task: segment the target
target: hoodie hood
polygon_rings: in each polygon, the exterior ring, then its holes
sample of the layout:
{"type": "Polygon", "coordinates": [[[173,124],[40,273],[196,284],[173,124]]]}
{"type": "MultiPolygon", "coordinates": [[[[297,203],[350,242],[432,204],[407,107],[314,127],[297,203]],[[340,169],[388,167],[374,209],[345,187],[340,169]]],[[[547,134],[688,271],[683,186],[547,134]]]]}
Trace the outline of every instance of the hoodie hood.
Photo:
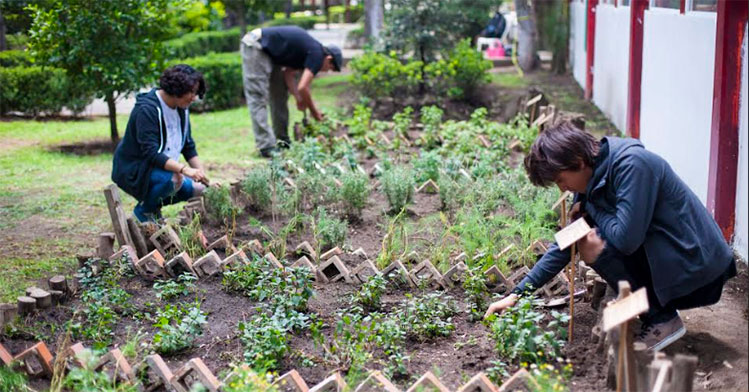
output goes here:
{"type": "Polygon", "coordinates": [[[631,148],[644,148],[644,146],[639,140],[631,138],[605,137],[600,140],[600,148],[599,153],[596,157],[594,167],[593,174],[588,184],[586,192],[589,195],[597,189],[605,186],[608,175],[611,169],[612,163],[624,152],[631,148]]]}

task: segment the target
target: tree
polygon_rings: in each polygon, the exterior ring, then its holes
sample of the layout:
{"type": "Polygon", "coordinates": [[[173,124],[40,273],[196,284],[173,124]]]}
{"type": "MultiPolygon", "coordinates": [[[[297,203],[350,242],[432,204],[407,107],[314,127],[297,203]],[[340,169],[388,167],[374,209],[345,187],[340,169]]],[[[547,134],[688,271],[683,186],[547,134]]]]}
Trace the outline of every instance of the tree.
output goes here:
{"type": "Polygon", "coordinates": [[[390,0],[390,9],[385,14],[385,29],[383,33],[386,49],[392,49],[397,51],[402,55],[412,51],[415,58],[425,62],[434,61],[437,52],[454,47],[461,39],[472,38],[477,35],[489,20],[492,13],[497,6],[497,0],[390,0]]]}
{"type": "Polygon", "coordinates": [[[0,7],[0,51],[3,51],[7,49],[6,38],[6,30],[5,21],[2,13],[2,9],[0,7]]]}
{"type": "Polygon", "coordinates": [[[365,0],[365,37],[371,41],[378,39],[383,28],[384,10],[382,0],[365,0]]]}
{"type": "Polygon", "coordinates": [[[536,31],[535,20],[530,8],[528,0],[514,0],[518,24],[518,42],[517,57],[520,68],[524,71],[531,71],[538,67],[538,60],[536,51],[536,31]]]}
{"type": "Polygon", "coordinates": [[[74,0],[53,0],[42,4],[31,5],[33,21],[30,31],[29,47],[32,54],[41,63],[65,69],[73,83],[86,89],[107,102],[109,113],[111,141],[115,144],[119,138],[117,129],[115,100],[120,96],[135,92],[155,79],[163,68],[163,51],[161,41],[168,36],[171,5],[170,0],[128,0],[106,1],[74,0]]]}
{"type": "MultiPolygon", "coordinates": [[[[259,14],[268,12],[271,16],[275,11],[283,9],[284,3],[274,0],[223,0],[225,7],[230,10],[236,15],[238,23],[240,27],[240,37],[244,36],[247,30],[247,15],[248,11],[254,12],[259,14]]],[[[290,14],[290,6],[288,9],[290,14]]]]}

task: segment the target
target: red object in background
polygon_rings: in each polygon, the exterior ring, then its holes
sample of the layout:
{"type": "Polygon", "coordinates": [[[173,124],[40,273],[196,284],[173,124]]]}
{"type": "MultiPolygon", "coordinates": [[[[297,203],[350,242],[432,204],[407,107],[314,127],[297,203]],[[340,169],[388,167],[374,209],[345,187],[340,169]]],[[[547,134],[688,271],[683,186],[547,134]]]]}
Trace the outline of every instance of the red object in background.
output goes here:
{"type": "Polygon", "coordinates": [[[648,8],[649,0],[631,0],[630,5],[630,35],[628,81],[627,116],[626,128],[628,136],[639,139],[640,133],[640,113],[641,91],[642,68],[643,46],[644,22],[644,11],[648,8]]]}
{"type": "Polygon", "coordinates": [[[739,105],[740,101],[742,61],[741,54],[749,7],[748,1],[718,1],[714,85],[711,132],[707,208],[712,214],[722,231],[726,240],[730,241],[733,235],[735,219],[735,210],[738,164],[739,118],[739,105]]]}
{"type": "Polygon", "coordinates": [[[598,4],[598,0],[588,0],[587,11],[587,29],[586,38],[587,36],[586,49],[587,58],[586,61],[586,74],[585,95],[585,99],[591,99],[593,91],[593,77],[594,57],[595,35],[595,11],[598,4]]]}

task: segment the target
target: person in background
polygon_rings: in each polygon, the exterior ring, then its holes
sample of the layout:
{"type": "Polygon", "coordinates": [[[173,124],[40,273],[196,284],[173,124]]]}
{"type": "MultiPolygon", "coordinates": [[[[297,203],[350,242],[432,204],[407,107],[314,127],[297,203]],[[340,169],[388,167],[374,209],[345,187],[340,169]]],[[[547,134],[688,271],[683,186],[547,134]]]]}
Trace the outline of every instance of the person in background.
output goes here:
{"type": "Polygon", "coordinates": [[[133,213],[140,222],[160,220],[162,206],[188,200],[192,197],[201,195],[208,181],[197,152],[195,143],[192,137],[188,106],[198,97],[203,97],[206,91],[206,86],[203,75],[188,65],[181,64],[165,69],[159,80],[159,87],[137,95],[135,105],[130,115],[125,134],[115,150],[111,178],[119,187],[138,201],[133,213]],[[179,162],[181,154],[188,164],[179,162]]]}
{"type": "Polygon", "coordinates": [[[333,45],[324,46],[301,28],[296,26],[279,26],[252,30],[241,39],[242,66],[244,91],[252,122],[256,146],[262,156],[267,158],[277,151],[277,147],[287,147],[291,141],[288,135],[288,109],[287,104],[289,92],[295,98],[297,109],[304,112],[308,110],[314,119],[321,121],[323,116],[312,99],[310,88],[313,79],[318,73],[333,70],[340,72],[342,64],[341,50],[333,45]],[[270,103],[272,127],[269,126],[267,108],[270,103]],[[297,84],[296,79],[298,73],[302,73],[297,84]]]}

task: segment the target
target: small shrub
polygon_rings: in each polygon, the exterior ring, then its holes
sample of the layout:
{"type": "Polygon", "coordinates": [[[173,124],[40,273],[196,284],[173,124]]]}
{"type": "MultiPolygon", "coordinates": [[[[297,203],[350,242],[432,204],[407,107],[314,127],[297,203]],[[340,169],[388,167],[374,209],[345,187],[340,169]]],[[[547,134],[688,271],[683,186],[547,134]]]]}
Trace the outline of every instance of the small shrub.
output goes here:
{"type": "Polygon", "coordinates": [[[192,57],[174,61],[168,65],[186,64],[191,66],[203,74],[207,87],[207,91],[203,99],[192,104],[190,110],[196,112],[227,109],[242,106],[244,101],[243,84],[241,64],[241,57],[236,51],[231,53],[213,53],[198,57],[192,57]]]}
{"type": "Polygon", "coordinates": [[[442,162],[441,157],[437,151],[426,151],[422,150],[418,158],[413,163],[416,176],[416,183],[419,184],[431,179],[436,183],[439,181],[439,172],[442,162]]]}
{"type": "Polygon", "coordinates": [[[263,210],[269,207],[271,203],[272,193],[271,183],[272,181],[272,174],[270,168],[266,166],[257,167],[248,172],[241,184],[242,190],[249,198],[249,205],[258,211],[263,210]]]}
{"type": "Polygon", "coordinates": [[[388,201],[390,208],[389,212],[392,214],[397,213],[404,209],[412,200],[414,189],[414,179],[411,170],[401,166],[395,166],[390,169],[385,171],[382,176],[382,189],[388,201]]]}
{"type": "Polygon", "coordinates": [[[376,310],[380,308],[381,304],[381,298],[386,288],[386,283],[385,279],[381,274],[377,273],[364,283],[358,291],[353,294],[352,298],[352,302],[369,310],[376,310]]]}
{"type": "Polygon", "coordinates": [[[239,208],[234,205],[231,197],[229,188],[226,186],[222,186],[218,187],[208,187],[204,193],[206,212],[209,218],[222,223],[227,224],[231,223],[235,216],[239,214],[240,212],[239,208]]]}
{"type": "Polygon", "coordinates": [[[370,98],[377,98],[394,95],[405,94],[416,91],[422,79],[421,70],[423,63],[419,61],[411,61],[403,65],[393,51],[388,55],[367,51],[360,56],[354,58],[348,65],[352,70],[351,82],[358,91],[363,95],[370,98]]]}
{"type": "Polygon", "coordinates": [[[327,211],[323,208],[318,208],[317,211],[314,226],[315,237],[321,250],[328,249],[337,246],[343,245],[347,235],[348,227],[347,222],[328,215],[327,211]]]}
{"type": "Polygon", "coordinates": [[[65,70],[58,68],[22,65],[8,68],[0,67],[0,115],[6,114],[10,112],[20,112],[24,114],[36,116],[42,114],[53,115],[59,113],[65,106],[75,113],[81,112],[93,98],[90,93],[72,83],[65,70]]]}
{"type": "Polygon", "coordinates": [[[466,271],[463,286],[466,293],[469,304],[469,319],[472,321],[480,321],[483,317],[486,306],[486,298],[488,291],[485,281],[487,280],[479,268],[476,268],[466,271]]]}
{"type": "Polygon", "coordinates": [[[172,39],[164,42],[164,48],[172,59],[184,59],[206,55],[212,52],[220,53],[223,52],[233,52],[238,51],[241,37],[239,27],[221,31],[206,31],[189,33],[185,34],[178,38],[172,39]]]}
{"type": "Polygon", "coordinates": [[[341,179],[340,197],[343,204],[344,210],[349,217],[360,217],[362,211],[366,204],[370,192],[368,177],[364,174],[357,171],[345,172],[341,179]]]}
{"type": "Polygon", "coordinates": [[[200,214],[195,214],[189,224],[185,225],[177,225],[177,233],[180,239],[183,248],[193,260],[196,260],[205,254],[205,250],[202,245],[199,235],[201,229],[200,214]]]}
{"type": "Polygon", "coordinates": [[[422,135],[423,144],[424,148],[429,149],[435,148],[439,141],[439,137],[443,114],[444,114],[443,110],[436,106],[430,105],[432,106],[425,106],[420,109],[420,120],[424,127],[424,131],[422,135]]]}
{"type": "Polygon", "coordinates": [[[324,23],[325,21],[323,17],[313,16],[293,16],[290,18],[285,18],[273,19],[268,21],[263,24],[263,27],[269,27],[290,25],[294,25],[302,28],[306,30],[314,29],[314,23],[324,23]]]}
{"type": "Polygon", "coordinates": [[[0,51],[0,67],[6,67],[29,66],[33,63],[31,55],[27,51],[23,50],[6,50],[4,51],[0,51]]]}
{"type": "Polygon", "coordinates": [[[24,392],[28,391],[26,375],[24,373],[18,372],[13,371],[10,367],[2,366],[0,369],[0,386],[4,387],[3,391],[12,392],[24,392]]]}
{"type": "Polygon", "coordinates": [[[167,304],[164,309],[158,311],[157,316],[157,322],[153,325],[160,330],[154,335],[153,342],[155,351],[164,355],[171,355],[192,347],[194,340],[197,336],[202,335],[202,327],[206,322],[206,316],[200,309],[200,304],[197,300],[192,307],[187,308],[180,306],[167,304]]]}
{"type": "Polygon", "coordinates": [[[406,293],[407,298],[401,306],[400,311],[400,318],[402,325],[407,326],[410,336],[415,339],[422,341],[441,336],[449,336],[456,327],[452,323],[452,316],[458,312],[455,304],[451,297],[437,292],[435,292],[416,297],[406,293]]]}
{"type": "Polygon", "coordinates": [[[393,121],[394,123],[393,130],[396,136],[408,137],[408,131],[412,122],[412,118],[413,108],[407,106],[402,111],[397,113],[393,115],[393,121]]]}
{"type": "Polygon", "coordinates": [[[242,365],[240,366],[234,366],[231,371],[229,379],[225,381],[222,390],[226,392],[278,392],[278,389],[270,383],[265,374],[258,373],[247,365],[242,365]]]}
{"type": "Polygon", "coordinates": [[[253,317],[247,322],[240,322],[238,326],[241,340],[245,346],[244,357],[245,361],[253,368],[259,371],[269,371],[277,369],[288,350],[287,330],[264,312],[253,317]]]}

